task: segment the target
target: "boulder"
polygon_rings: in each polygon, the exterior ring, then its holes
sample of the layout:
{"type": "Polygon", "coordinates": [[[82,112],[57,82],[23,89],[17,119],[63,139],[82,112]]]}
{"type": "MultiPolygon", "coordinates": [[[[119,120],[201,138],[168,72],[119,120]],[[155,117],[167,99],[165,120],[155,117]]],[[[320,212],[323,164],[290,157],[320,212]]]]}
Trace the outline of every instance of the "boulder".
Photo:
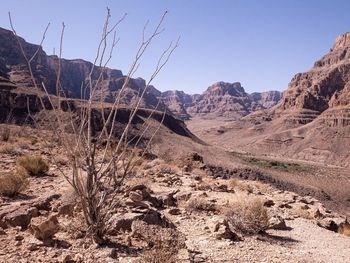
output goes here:
{"type": "Polygon", "coordinates": [[[272,217],[271,217],[269,221],[269,229],[284,230],[288,230],[288,228],[286,224],[284,219],[280,216],[276,215],[272,217]]]}
{"type": "Polygon", "coordinates": [[[56,215],[53,215],[48,218],[42,216],[35,218],[32,219],[30,225],[30,229],[33,235],[38,239],[42,240],[46,240],[52,238],[54,234],[56,234],[59,230],[59,223],[56,215]]]}
{"type": "Polygon", "coordinates": [[[150,209],[146,211],[148,212],[142,213],[131,212],[120,214],[116,214],[110,219],[108,223],[109,233],[113,235],[116,234],[121,231],[131,231],[131,227],[132,223],[136,220],[140,220],[143,221],[148,224],[152,225],[156,225],[164,227],[174,227],[173,223],[172,223],[165,217],[161,215],[158,211],[153,209],[150,209]]]}
{"type": "Polygon", "coordinates": [[[20,206],[19,208],[15,210],[8,213],[7,214],[4,210],[5,215],[2,219],[1,221],[2,221],[7,225],[14,227],[19,226],[23,228],[29,227],[28,226],[32,218],[38,216],[38,210],[36,207],[20,206]]]}
{"type": "Polygon", "coordinates": [[[214,230],[215,234],[216,233],[215,237],[220,240],[223,239],[228,239],[237,241],[242,239],[236,234],[237,233],[232,232],[227,221],[225,220],[223,220],[223,221],[216,224],[214,230]]]}
{"type": "Polygon", "coordinates": [[[339,230],[339,226],[342,225],[344,226],[346,221],[346,219],[339,217],[326,217],[328,218],[323,218],[319,219],[316,221],[317,225],[321,227],[331,231],[338,232],[339,230]]]}

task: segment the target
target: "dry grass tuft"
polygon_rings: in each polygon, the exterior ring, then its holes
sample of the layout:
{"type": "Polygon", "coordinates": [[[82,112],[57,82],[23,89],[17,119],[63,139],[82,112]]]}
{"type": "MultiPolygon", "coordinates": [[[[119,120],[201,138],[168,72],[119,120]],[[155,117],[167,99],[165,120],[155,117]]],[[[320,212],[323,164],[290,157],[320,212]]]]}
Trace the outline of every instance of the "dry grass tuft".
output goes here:
{"type": "Polygon", "coordinates": [[[227,186],[232,189],[234,189],[238,187],[239,187],[240,183],[239,179],[232,177],[229,179],[228,178],[227,186]]]}
{"type": "Polygon", "coordinates": [[[41,176],[45,174],[49,169],[49,167],[46,161],[40,156],[31,156],[27,155],[19,158],[18,157],[17,164],[18,165],[26,169],[27,170],[29,175],[34,176],[41,176]]]}
{"type": "Polygon", "coordinates": [[[226,215],[228,222],[232,232],[251,235],[252,234],[257,234],[264,231],[268,228],[269,224],[269,216],[267,210],[260,199],[254,198],[254,199],[242,200],[234,203],[229,209],[226,215]]]}
{"type": "Polygon", "coordinates": [[[26,171],[23,167],[17,167],[16,170],[11,173],[5,174],[1,174],[0,177],[0,193],[5,196],[12,197],[17,195],[22,191],[28,186],[28,175],[26,171]]]}
{"type": "Polygon", "coordinates": [[[12,155],[16,155],[18,154],[18,150],[16,148],[13,144],[5,144],[0,146],[0,153],[5,154],[12,155]]]}
{"type": "Polygon", "coordinates": [[[10,140],[11,133],[11,129],[8,127],[3,127],[1,130],[1,137],[0,135],[1,140],[6,142],[10,140]]]}
{"type": "Polygon", "coordinates": [[[186,247],[184,236],[175,229],[169,228],[163,228],[159,226],[149,225],[142,221],[138,220],[133,222],[133,236],[138,236],[146,242],[148,246],[142,255],[140,262],[151,263],[174,263],[178,262],[178,254],[179,250],[186,247]]]}

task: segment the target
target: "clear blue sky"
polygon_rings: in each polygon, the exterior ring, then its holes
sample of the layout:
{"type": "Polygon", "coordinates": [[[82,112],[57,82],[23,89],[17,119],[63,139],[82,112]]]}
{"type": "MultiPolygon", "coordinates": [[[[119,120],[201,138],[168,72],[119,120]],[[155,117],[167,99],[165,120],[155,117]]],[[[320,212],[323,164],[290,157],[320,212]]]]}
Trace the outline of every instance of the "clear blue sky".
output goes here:
{"type": "Polygon", "coordinates": [[[0,19],[0,27],[10,28],[6,12],[11,11],[18,33],[30,42],[38,43],[47,22],[52,23],[44,48],[48,54],[52,54],[54,48],[58,49],[60,24],[63,20],[67,24],[63,56],[67,58],[81,58],[91,61],[94,57],[105,15],[105,7],[109,6],[115,19],[127,12],[128,16],[118,31],[121,41],[113,59],[109,66],[127,72],[141,37],[142,28],[146,20],[150,19],[153,26],[165,10],[171,11],[165,24],[166,30],[148,52],[139,70],[137,75],[147,79],[160,53],[170,42],[181,35],[180,45],[167,66],[154,83],[159,90],[178,89],[191,93],[199,93],[216,81],[241,82],[248,92],[271,90],[285,90],[293,75],[306,70],[331,48],[336,36],[350,30],[350,0],[188,0],[61,0],[57,1],[41,0],[10,0],[1,2],[0,19]]]}

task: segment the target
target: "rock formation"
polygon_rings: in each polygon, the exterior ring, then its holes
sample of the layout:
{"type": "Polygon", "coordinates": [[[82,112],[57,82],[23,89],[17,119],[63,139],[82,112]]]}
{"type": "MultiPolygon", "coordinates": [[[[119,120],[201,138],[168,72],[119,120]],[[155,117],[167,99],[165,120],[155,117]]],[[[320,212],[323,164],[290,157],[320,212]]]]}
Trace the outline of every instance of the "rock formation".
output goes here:
{"type": "MultiPolygon", "coordinates": [[[[15,36],[11,31],[0,28],[0,77],[4,78],[7,82],[13,82],[19,87],[31,92],[36,92],[30,76],[26,61],[21,52],[15,36]]],[[[63,88],[69,97],[75,98],[88,97],[88,91],[81,92],[88,87],[89,77],[93,64],[89,62],[79,59],[69,60],[61,59],[61,70],[60,81],[63,88]]],[[[98,91],[94,98],[97,100],[103,100],[107,102],[113,102],[118,95],[125,81],[125,77],[120,70],[99,67],[95,66],[92,72],[91,76],[93,84],[95,85],[101,75],[98,91]]],[[[57,56],[48,56],[40,47],[38,52],[31,64],[34,75],[39,86],[43,83],[51,95],[56,93],[56,85],[58,65],[59,60],[57,56]]],[[[121,104],[129,106],[135,104],[146,85],[145,80],[138,78],[136,79],[130,79],[126,88],[121,96],[121,104]]],[[[155,88],[152,86],[145,94],[142,100],[141,107],[150,108],[157,108],[164,111],[165,107],[161,102],[158,106],[158,100],[154,93],[155,88]]],[[[23,39],[19,37],[18,39],[21,43],[27,56],[30,57],[36,52],[39,46],[28,43],[23,39]]]]}
{"type": "Polygon", "coordinates": [[[209,87],[203,94],[188,95],[181,91],[168,91],[162,93],[163,100],[167,107],[179,117],[187,120],[191,116],[214,117],[224,117],[236,119],[249,114],[254,111],[269,108],[277,104],[281,97],[281,92],[277,91],[272,91],[250,94],[246,93],[244,89],[239,82],[232,83],[222,82],[217,82],[209,87]]]}

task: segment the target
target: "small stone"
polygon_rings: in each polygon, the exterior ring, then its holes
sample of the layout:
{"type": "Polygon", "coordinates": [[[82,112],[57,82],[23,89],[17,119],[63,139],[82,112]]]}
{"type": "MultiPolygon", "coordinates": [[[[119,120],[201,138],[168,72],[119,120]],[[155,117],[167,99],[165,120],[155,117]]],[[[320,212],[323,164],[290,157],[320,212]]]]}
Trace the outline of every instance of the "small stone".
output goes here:
{"type": "Polygon", "coordinates": [[[21,246],[22,245],[22,241],[16,241],[15,244],[15,246],[21,246]]]}
{"type": "Polygon", "coordinates": [[[286,224],[284,219],[281,217],[277,215],[272,217],[271,217],[269,221],[269,227],[270,229],[283,230],[287,230],[288,228],[286,224]]]}
{"type": "Polygon", "coordinates": [[[274,201],[270,199],[268,200],[266,200],[263,205],[266,207],[271,207],[275,205],[274,201]]]}
{"type": "Polygon", "coordinates": [[[3,228],[0,227],[0,235],[6,235],[6,233],[3,229],[3,228]]]}
{"type": "Polygon", "coordinates": [[[176,208],[173,208],[169,210],[169,214],[174,215],[180,215],[181,213],[180,209],[176,208]]]}
{"type": "Polygon", "coordinates": [[[69,255],[66,255],[63,259],[62,263],[75,263],[75,260],[73,260],[72,256],[68,254],[69,255]]]}
{"type": "Polygon", "coordinates": [[[15,238],[16,241],[21,241],[25,238],[21,235],[16,235],[15,238]]]}
{"type": "Polygon", "coordinates": [[[33,251],[38,250],[38,245],[34,243],[29,243],[31,244],[28,244],[27,248],[29,251],[33,251]]]}
{"type": "Polygon", "coordinates": [[[116,248],[113,248],[111,251],[110,256],[111,258],[116,259],[118,258],[118,252],[116,248]]]}
{"type": "Polygon", "coordinates": [[[143,195],[141,190],[135,190],[137,191],[132,191],[129,193],[129,197],[132,201],[136,202],[139,202],[143,200],[143,195]]]}

